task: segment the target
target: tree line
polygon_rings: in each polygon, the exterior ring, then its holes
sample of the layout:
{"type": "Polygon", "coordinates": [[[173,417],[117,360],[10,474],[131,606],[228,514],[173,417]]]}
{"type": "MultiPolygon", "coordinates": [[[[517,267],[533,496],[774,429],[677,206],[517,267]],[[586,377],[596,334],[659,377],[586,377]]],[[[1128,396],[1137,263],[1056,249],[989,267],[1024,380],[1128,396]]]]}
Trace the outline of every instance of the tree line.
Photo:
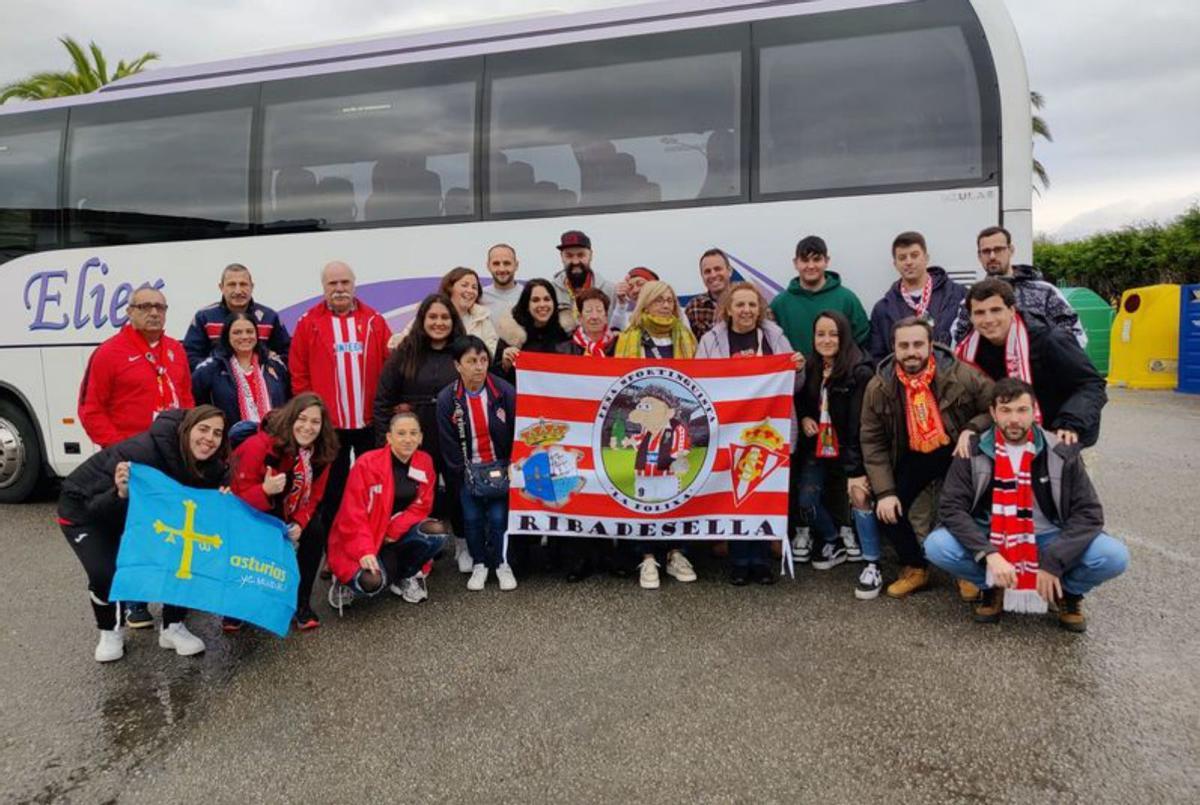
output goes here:
{"type": "Polygon", "coordinates": [[[1130,288],[1158,284],[1183,284],[1200,283],[1200,204],[1165,224],[1154,223],[1125,227],[1119,230],[1099,233],[1083,239],[1059,243],[1046,238],[1038,238],[1034,244],[1034,264],[1052,281],[1061,286],[1087,287],[1110,301],[1117,301],[1123,291],[1130,288]]]}

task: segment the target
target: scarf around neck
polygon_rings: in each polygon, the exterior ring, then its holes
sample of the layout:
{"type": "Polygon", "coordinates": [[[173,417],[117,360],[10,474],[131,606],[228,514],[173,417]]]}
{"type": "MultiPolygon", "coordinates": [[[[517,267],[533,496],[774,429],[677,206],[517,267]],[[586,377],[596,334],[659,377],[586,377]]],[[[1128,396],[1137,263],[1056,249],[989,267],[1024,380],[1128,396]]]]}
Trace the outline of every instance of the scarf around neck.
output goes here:
{"type": "Polygon", "coordinates": [[[313,477],[312,458],[314,450],[311,446],[306,448],[299,448],[293,470],[294,475],[292,487],[288,492],[284,507],[285,516],[290,519],[294,516],[296,512],[308,503],[313,487],[313,477]]]}
{"type": "Polygon", "coordinates": [[[896,375],[905,393],[905,407],[909,446],[912,451],[922,453],[930,453],[950,443],[950,439],[945,430],[937,400],[932,390],[932,385],[936,372],[936,359],[931,355],[926,368],[915,376],[906,374],[901,367],[897,367],[896,375]]]}
{"type": "Polygon", "coordinates": [[[919,301],[914,302],[901,281],[899,286],[900,294],[905,303],[914,311],[915,316],[922,319],[926,316],[931,299],[933,284],[933,279],[931,275],[927,274],[926,279],[921,291],[919,301]]]}
{"type": "MultiPolygon", "coordinates": [[[[995,454],[989,541],[1016,570],[1016,585],[1004,591],[1004,611],[1023,613],[1045,613],[1048,608],[1047,602],[1038,595],[1036,585],[1039,564],[1033,514],[1035,500],[1032,482],[1032,466],[1036,450],[1032,427],[1025,442],[1019,446],[1020,456],[1018,465],[1014,467],[1002,430],[995,427],[995,454]]],[[[994,584],[988,570],[986,583],[990,588],[994,584]]]]}
{"type": "Polygon", "coordinates": [[[591,340],[584,334],[583,327],[579,326],[572,332],[572,341],[583,350],[584,355],[594,357],[606,357],[606,352],[617,336],[607,329],[599,339],[591,340]]]}
{"type": "Polygon", "coordinates": [[[831,418],[829,407],[829,386],[830,376],[828,366],[823,374],[820,393],[818,428],[816,439],[815,455],[819,458],[830,459],[837,458],[840,454],[839,440],[831,418]]]}
{"type": "Polygon", "coordinates": [[[142,334],[130,327],[130,332],[139,344],[145,346],[146,350],[142,358],[147,361],[154,371],[156,376],[156,394],[155,413],[179,408],[181,404],[175,384],[164,363],[164,337],[161,335],[156,345],[152,347],[142,334]]]}
{"type": "Polygon", "coordinates": [[[263,370],[256,355],[252,355],[250,369],[243,369],[235,355],[229,358],[230,369],[237,387],[240,420],[247,421],[260,422],[272,408],[263,370]]]}
{"type": "Polygon", "coordinates": [[[618,336],[616,352],[617,357],[631,357],[635,358],[650,357],[645,355],[642,343],[643,335],[653,338],[671,338],[674,359],[686,359],[694,357],[696,349],[696,341],[694,336],[677,316],[662,317],[643,313],[639,325],[629,327],[618,336]]]}
{"type": "MultiPolygon", "coordinates": [[[[1016,313],[1004,344],[1004,354],[1007,377],[1015,377],[1033,386],[1028,328],[1019,313],[1016,313]]],[[[960,360],[977,368],[976,357],[981,341],[981,336],[977,330],[973,330],[955,349],[956,355],[960,360]]],[[[1034,402],[1035,422],[1042,425],[1042,415],[1035,397],[1034,402]]]]}

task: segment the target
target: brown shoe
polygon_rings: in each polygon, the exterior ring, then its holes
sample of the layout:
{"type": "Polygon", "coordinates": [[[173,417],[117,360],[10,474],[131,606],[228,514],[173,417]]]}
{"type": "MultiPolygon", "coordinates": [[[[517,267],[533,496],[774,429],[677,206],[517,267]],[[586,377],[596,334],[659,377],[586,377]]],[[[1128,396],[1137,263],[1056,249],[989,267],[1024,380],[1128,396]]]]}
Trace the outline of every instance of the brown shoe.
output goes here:
{"type": "Polygon", "coordinates": [[[981,590],[972,583],[964,579],[957,579],[957,586],[961,600],[968,603],[980,600],[981,590]]]}
{"type": "Polygon", "coordinates": [[[900,575],[898,579],[886,588],[886,592],[889,597],[900,599],[905,598],[913,593],[925,588],[929,585],[929,573],[926,567],[901,567],[900,575]]]}
{"type": "Polygon", "coordinates": [[[996,587],[984,590],[980,599],[973,609],[974,621],[978,623],[998,623],[1003,612],[1004,596],[1004,589],[996,587]]]}
{"type": "Polygon", "coordinates": [[[1086,618],[1082,609],[1083,596],[1067,594],[1058,602],[1058,619],[1060,627],[1072,632],[1079,633],[1086,632],[1087,627],[1086,618]]]}

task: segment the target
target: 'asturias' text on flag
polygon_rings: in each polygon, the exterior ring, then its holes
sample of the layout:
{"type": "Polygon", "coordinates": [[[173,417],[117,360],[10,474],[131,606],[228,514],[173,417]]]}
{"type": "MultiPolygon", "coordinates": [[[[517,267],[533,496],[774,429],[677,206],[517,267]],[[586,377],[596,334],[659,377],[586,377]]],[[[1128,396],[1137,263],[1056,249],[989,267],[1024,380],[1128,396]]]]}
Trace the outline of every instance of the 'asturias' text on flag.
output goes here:
{"type": "Polygon", "coordinates": [[[129,509],[117,559],[117,569],[109,596],[113,600],[163,602],[225,615],[254,623],[282,636],[286,634],[296,604],[299,575],[294,549],[287,537],[286,526],[276,518],[254,510],[233,495],[183,486],[150,466],[132,464],[129,485],[129,509]]]}

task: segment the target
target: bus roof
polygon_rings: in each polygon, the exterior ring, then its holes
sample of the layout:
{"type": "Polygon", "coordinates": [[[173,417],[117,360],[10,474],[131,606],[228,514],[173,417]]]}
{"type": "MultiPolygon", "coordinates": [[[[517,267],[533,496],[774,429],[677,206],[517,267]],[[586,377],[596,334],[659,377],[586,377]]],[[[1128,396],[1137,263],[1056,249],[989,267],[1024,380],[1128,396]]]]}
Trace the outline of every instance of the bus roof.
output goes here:
{"type": "Polygon", "coordinates": [[[519,49],[791,16],[911,2],[916,0],[666,0],[570,14],[556,13],[457,27],[421,31],[259,54],[196,64],[147,70],[101,88],[98,92],[0,108],[0,115],[96,103],[123,98],[138,97],[272,80],[428,61],[475,56],[519,49]]]}

